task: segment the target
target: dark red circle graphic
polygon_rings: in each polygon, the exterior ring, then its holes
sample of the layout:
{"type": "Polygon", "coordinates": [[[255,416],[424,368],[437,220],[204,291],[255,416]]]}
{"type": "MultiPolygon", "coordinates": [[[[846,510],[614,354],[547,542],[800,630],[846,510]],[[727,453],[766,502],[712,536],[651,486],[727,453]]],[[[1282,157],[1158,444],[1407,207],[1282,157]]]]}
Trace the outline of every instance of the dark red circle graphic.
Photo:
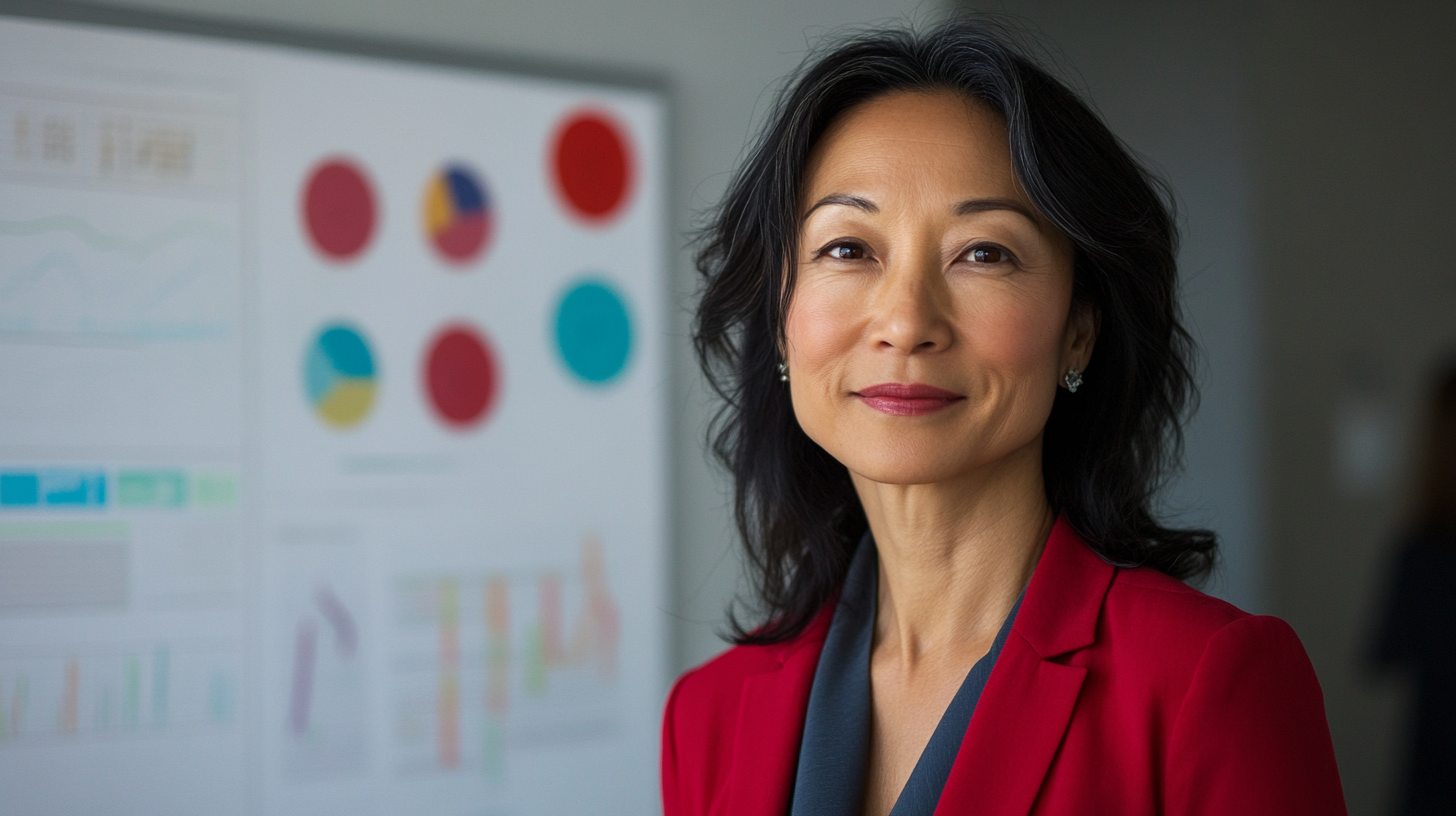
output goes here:
{"type": "Polygon", "coordinates": [[[557,187],[569,210],[578,217],[590,223],[602,223],[618,215],[630,192],[634,171],[631,149],[623,128],[608,115],[597,111],[578,111],[568,117],[558,129],[552,152],[552,167],[557,187]]]}
{"type": "Polygon", "coordinates": [[[303,215],[307,233],[315,249],[329,260],[346,261],[353,259],[366,247],[375,229],[377,208],[371,184],[363,170],[349,159],[331,158],[321,162],[312,169],[305,186],[303,197],[303,215]]]}
{"type": "Polygon", "coordinates": [[[490,345],[481,333],[467,325],[453,324],[443,328],[434,338],[426,352],[424,384],[429,400],[437,415],[446,425],[461,430],[477,425],[488,415],[494,404],[499,391],[499,368],[490,345]]]}

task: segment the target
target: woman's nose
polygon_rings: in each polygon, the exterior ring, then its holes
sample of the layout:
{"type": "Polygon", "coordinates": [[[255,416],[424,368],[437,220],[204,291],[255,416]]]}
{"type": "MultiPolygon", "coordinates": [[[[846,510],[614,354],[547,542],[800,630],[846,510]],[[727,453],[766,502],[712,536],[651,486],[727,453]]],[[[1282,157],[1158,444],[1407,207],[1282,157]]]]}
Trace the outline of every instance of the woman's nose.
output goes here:
{"type": "Polygon", "coordinates": [[[953,341],[952,322],[949,318],[949,293],[946,288],[938,252],[921,250],[898,253],[887,266],[874,300],[870,340],[877,346],[894,349],[906,354],[944,351],[953,341]]]}

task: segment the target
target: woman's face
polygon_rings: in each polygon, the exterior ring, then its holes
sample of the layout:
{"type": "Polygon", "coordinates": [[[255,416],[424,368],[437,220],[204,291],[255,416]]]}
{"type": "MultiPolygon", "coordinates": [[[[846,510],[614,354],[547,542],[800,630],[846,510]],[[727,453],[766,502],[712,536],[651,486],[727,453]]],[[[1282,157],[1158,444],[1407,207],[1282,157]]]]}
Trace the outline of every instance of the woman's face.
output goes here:
{"type": "Polygon", "coordinates": [[[850,110],[827,131],[811,155],[805,181],[795,285],[786,322],[786,359],[795,414],[806,433],[855,474],[880,483],[922,484],[954,480],[1020,452],[1037,452],[1060,380],[1069,367],[1085,368],[1095,334],[1095,318],[1086,309],[1072,310],[1073,250],[1069,240],[1037,213],[1013,174],[1006,126],[999,115],[952,92],[899,93],[875,99],[850,110]]]}

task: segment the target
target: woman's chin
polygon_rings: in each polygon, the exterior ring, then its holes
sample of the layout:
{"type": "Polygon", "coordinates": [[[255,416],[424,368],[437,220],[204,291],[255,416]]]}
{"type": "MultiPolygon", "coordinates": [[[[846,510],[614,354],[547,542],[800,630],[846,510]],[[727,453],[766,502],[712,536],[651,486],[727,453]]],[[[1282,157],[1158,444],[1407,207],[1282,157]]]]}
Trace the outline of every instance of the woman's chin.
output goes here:
{"type": "Polygon", "coordinates": [[[880,438],[875,433],[841,435],[822,446],[854,475],[871,482],[890,485],[928,485],[975,481],[978,473],[998,478],[1014,478],[1013,473],[1024,470],[1040,473],[1040,434],[1029,433],[1026,440],[999,438],[985,442],[942,434],[918,435],[895,434],[892,438],[880,438]]]}
{"type": "Polygon", "coordinates": [[[915,455],[900,451],[882,456],[866,455],[865,451],[859,450],[849,457],[838,458],[852,474],[862,479],[881,484],[906,486],[945,483],[959,480],[969,471],[965,458],[945,456],[945,451],[915,455]]]}

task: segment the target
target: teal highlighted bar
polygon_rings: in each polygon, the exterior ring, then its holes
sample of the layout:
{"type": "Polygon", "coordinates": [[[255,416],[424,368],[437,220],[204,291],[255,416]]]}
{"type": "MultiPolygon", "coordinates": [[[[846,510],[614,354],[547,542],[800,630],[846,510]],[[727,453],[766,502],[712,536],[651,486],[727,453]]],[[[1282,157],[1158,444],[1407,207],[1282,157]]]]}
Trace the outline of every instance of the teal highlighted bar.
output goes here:
{"type": "Polygon", "coordinates": [[[117,473],[116,496],[118,505],[129,507],[178,508],[187,506],[189,501],[189,480],[186,473],[180,470],[124,470],[117,473]]]}
{"type": "Polygon", "coordinates": [[[87,469],[49,468],[33,470],[0,470],[0,508],[46,507],[63,509],[103,507],[106,503],[106,479],[104,471],[87,469]]]}
{"type": "Polygon", "coordinates": [[[11,506],[15,507],[36,506],[40,504],[39,475],[34,473],[0,472],[0,506],[11,506]]]}

